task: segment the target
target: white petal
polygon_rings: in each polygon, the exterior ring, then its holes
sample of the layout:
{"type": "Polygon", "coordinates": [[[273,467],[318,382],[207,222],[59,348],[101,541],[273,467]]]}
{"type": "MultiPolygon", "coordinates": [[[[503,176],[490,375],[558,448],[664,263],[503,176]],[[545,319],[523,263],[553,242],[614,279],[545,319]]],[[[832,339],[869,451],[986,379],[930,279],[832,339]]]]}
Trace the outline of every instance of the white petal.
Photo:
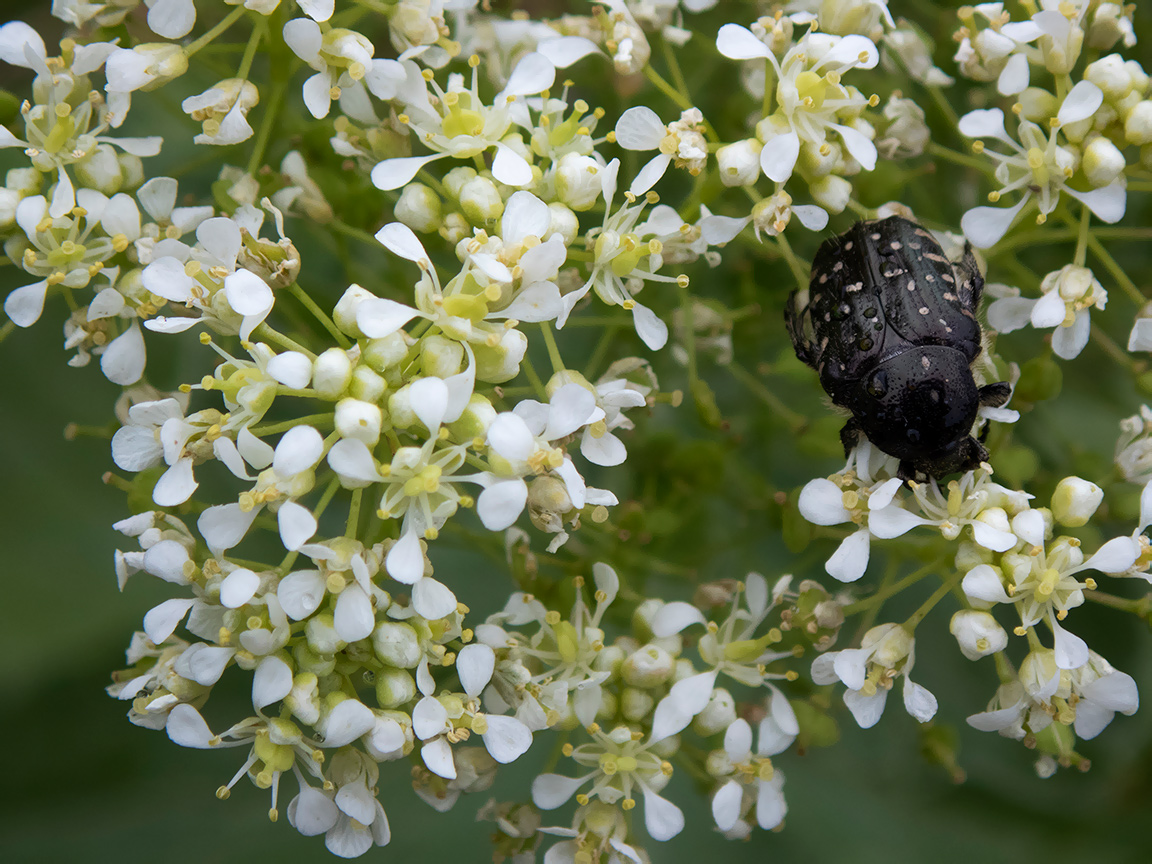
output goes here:
{"type": "Polygon", "coordinates": [[[1127,350],[1131,352],[1138,351],[1152,351],[1152,318],[1139,318],[1135,322],[1131,331],[1127,345],[1127,350]]]}
{"type": "Polygon", "coordinates": [[[885,706],[888,690],[880,687],[873,696],[865,696],[858,691],[852,690],[847,691],[844,696],[844,701],[861,729],[871,728],[879,721],[885,706]]]}
{"type": "Polygon", "coordinates": [[[924,687],[911,681],[906,676],[903,688],[903,698],[905,707],[909,715],[921,723],[927,723],[936,715],[938,704],[936,697],[924,687]]]}
{"type": "Polygon", "coordinates": [[[519,292],[514,300],[504,309],[489,315],[490,318],[506,318],[533,323],[555,320],[564,309],[558,286],[551,282],[543,281],[528,285],[519,292]]]}
{"type": "Polygon", "coordinates": [[[578,36],[561,36],[557,38],[549,38],[538,43],[536,51],[548,58],[557,68],[566,68],[589,54],[601,52],[598,46],[592,40],[578,36]]]}
{"type": "Polygon", "coordinates": [[[304,354],[294,351],[288,351],[279,354],[270,359],[266,367],[267,374],[281,384],[292,389],[303,389],[307,387],[312,377],[313,365],[311,360],[304,354]]]}
{"type": "Polygon", "coordinates": [[[652,109],[645,106],[637,106],[628,109],[622,114],[616,124],[615,131],[618,144],[626,150],[643,151],[657,149],[667,133],[666,126],[652,109]]]}
{"type": "Polygon", "coordinates": [[[328,454],[328,463],[346,484],[366,485],[380,481],[381,475],[371,452],[363,441],[356,439],[343,439],[335,443],[328,454]]]}
{"type": "Polygon", "coordinates": [[[502,531],[514,524],[526,505],[528,491],[523,479],[515,478],[510,480],[496,482],[482,491],[477,501],[477,512],[485,528],[492,531],[502,531]]]}
{"type": "Polygon", "coordinates": [[[1130,715],[1136,712],[1139,706],[1139,696],[1136,683],[1131,676],[1118,670],[1114,671],[1093,681],[1084,688],[1083,693],[1084,698],[1110,710],[1130,715]]]}
{"type": "Polygon", "coordinates": [[[833,661],[833,668],[838,678],[851,690],[858,690],[862,688],[865,682],[867,664],[872,655],[872,650],[863,648],[850,649],[834,652],[833,661]]]}
{"type": "Polygon", "coordinates": [[[488,729],[483,735],[483,741],[490,754],[498,763],[505,764],[512,762],[527,751],[532,743],[532,733],[524,723],[513,717],[497,715],[486,715],[488,729]]]}
{"type": "Polygon", "coordinates": [[[817,525],[834,525],[851,520],[851,514],[843,505],[843,490],[830,480],[819,478],[811,481],[802,489],[798,503],[799,512],[807,521],[817,525]]]}
{"type": "Polygon", "coordinates": [[[659,638],[663,638],[679,633],[687,627],[693,624],[705,624],[706,620],[702,612],[691,604],[681,601],[675,601],[665,604],[658,610],[652,620],[652,633],[659,638]]]}
{"type": "Polygon", "coordinates": [[[315,466],[323,454],[324,446],[323,438],[317,430],[310,426],[298,426],[291,429],[283,435],[275,448],[272,466],[275,473],[281,478],[287,479],[315,466]]]}
{"type": "Polygon", "coordinates": [[[410,386],[410,402],[413,411],[430,433],[435,434],[443,421],[447,410],[449,394],[448,389],[443,380],[439,378],[429,377],[416,380],[410,386]]]}
{"type": "Polygon", "coordinates": [[[708,245],[720,245],[730,242],[751,222],[749,217],[740,218],[715,215],[710,215],[700,220],[699,225],[702,237],[708,245]]]}
{"type": "Polygon", "coordinates": [[[776,182],[785,182],[791,177],[799,152],[799,137],[795,131],[778,135],[767,142],[762,149],[760,155],[760,165],[766,176],[776,182]]]}
{"type": "Polygon", "coordinates": [[[649,349],[658,350],[664,347],[668,338],[668,327],[651,309],[637,302],[632,309],[633,321],[637,334],[649,349]]]}
{"type": "Polygon", "coordinates": [[[1016,535],[1009,531],[1003,531],[978,520],[971,523],[974,540],[980,545],[995,552],[1004,552],[1014,547],[1018,541],[1016,535]]]}
{"type": "Polygon", "coordinates": [[[49,209],[49,215],[56,219],[63,216],[73,209],[76,205],[75,191],[72,182],[62,166],[58,171],[58,179],[49,209]]]}
{"type": "Polygon", "coordinates": [[[1072,325],[1068,327],[1058,327],[1053,334],[1052,341],[1053,352],[1059,357],[1066,360],[1071,360],[1076,358],[1086,346],[1090,337],[1090,317],[1087,310],[1079,310],[1076,314],[1072,325]]]}
{"type": "Polygon", "coordinates": [[[218,681],[236,652],[236,648],[216,646],[205,643],[194,643],[180,656],[174,667],[177,674],[194,681],[204,686],[212,686],[218,681]]]}
{"type": "Polygon", "coordinates": [[[486,276],[492,281],[502,284],[510,284],[514,278],[508,267],[497,259],[494,255],[486,253],[478,253],[470,257],[471,262],[486,276]]]}
{"type": "Polygon", "coordinates": [[[186,704],[178,704],[170,711],[165,726],[165,730],[171,740],[181,746],[198,749],[207,749],[213,746],[211,742],[214,736],[199,712],[193,706],[186,704]]]}
{"type": "Polygon", "coordinates": [[[491,647],[481,644],[470,644],[463,647],[458,654],[455,665],[463,689],[468,696],[475,697],[479,695],[490,680],[495,666],[495,656],[491,647]]]}
{"type": "Polygon", "coordinates": [[[153,490],[153,500],[159,507],[172,507],[184,503],[191,496],[198,486],[193,474],[193,466],[191,457],[186,457],[179,460],[163,474],[156,484],[153,490]]]}
{"type": "Polygon", "coordinates": [[[1054,640],[1054,652],[1057,667],[1061,669],[1077,669],[1086,664],[1089,659],[1088,646],[1084,640],[1059,625],[1053,615],[1049,620],[1052,627],[1054,640]]]}
{"type": "Polygon", "coordinates": [[[338,808],[348,816],[365,826],[371,823],[375,815],[375,800],[364,782],[351,782],[341,786],[335,797],[335,802],[338,808]]]}
{"type": "Polygon", "coordinates": [[[405,224],[398,222],[392,222],[382,227],[375,235],[376,239],[390,251],[404,259],[418,263],[423,262],[430,264],[430,260],[424,247],[413,231],[405,224]]]}
{"type": "Polygon", "coordinates": [[[338,704],[328,715],[324,722],[324,747],[338,748],[349,744],[374,728],[376,718],[372,711],[362,703],[354,699],[346,699],[338,704]]]}
{"type": "Polygon", "coordinates": [[[244,316],[265,314],[272,308],[274,301],[272,290],[262,278],[247,270],[239,269],[225,277],[224,284],[225,295],[231,308],[238,314],[244,316]]]}
{"type": "Polygon", "coordinates": [[[1114,712],[1085,699],[1077,704],[1073,726],[1076,736],[1083,740],[1090,740],[1100,734],[1110,723],[1114,716],[1114,712]]]}
{"type": "Polygon", "coordinates": [[[313,75],[306,80],[302,89],[302,97],[309,112],[315,119],[324,119],[330,112],[332,83],[331,76],[326,70],[313,75]]]}
{"type": "Polygon", "coordinates": [[[929,521],[896,505],[890,505],[869,513],[868,528],[874,536],[883,539],[890,539],[901,536],[908,531],[920,525],[929,524],[929,521]]]}
{"type": "Polygon", "coordinates": [[[535,440],[524,420],[516,414],[506,412],[498,415],[489,426],[487,436],[489,445],[501,456],[509,460],[519,462],[527,460],[535,450],[535,440]]]}
{"type": "Polygon", "coordinates": [[[961,117],[958,126],[960,132],[967,137],[974,138],[981,138],[988,137],[1007,142],[1011,141],[1005,129],[1003,112],[998,108],[978,109],[970,112],[961,117]]]}
{"type": "Polygon", "coordinates": [[[311,511],[303,506],[292,501],[288,501],[282,504],[277,514],[279,533],[284,547],[289,551],[296,551],[316,533],[318,526],[317,520],[311,511]]]}
{"type": "Polygon", "coordinates": [[[683,813],[675,804],[659,795],[646,786],[642,786],[644,800],[645,818],[645,826],[650,836],[657,841],[667,841],[674,837],[683,830],[685,822],[683,813]]]}
{"type": "Polygon", "coordinates": [[[385,559],[385,566],[388,573],[394,580],[407,584],[413,584],[423,577],[424,571],[424,557],[416,533],[412,531],[406,531],[388,552],[385,559]]]}
{"type": "Polygon", "coordinates": [[[260,584],[260,576],[248,568],[239,568],[228,574],[220,584],[220,601],[223,606],[232,609],[239,608],[251,600],[260,584]]]}
{"type": "Polygon", "coordinates": [[[1066,316],[1066,307],[1064,299],[1060,296],[1059,292],[1054,290],[1047,293],[1036,302],[1031,312],[1030,319],[1032,326],[1038,328],[1048,328],[1057,326],[1063,322],[1066,316]]]}
{"type": "Polygon", "coordinates": [[[192,0],[156,0],[155,4],[149,9],[147,16],[148,27],[155,33],[167,39],[180,39],[190,32],[195,23],[196,15],[196,10],[192,0]]]}
{"type": "Polygon", "coordinates": [[[309,786],[303,786],[298,794],[289,805],[287,812],[290,824],[304,836],[315,836],[329,831],[336,823],[339,817],[339,812],[332,800],[317,789],[309,786]]]}
{"type": "Polygon", "coordinates": [[[782,792],[783,774],[778,769],[771,781],[760,781],[756,805],[757,823],[763,830],[771,830],[780,825],[787,813],[787,805],[782,792]]]}
{"type": "Polygon", "coordinates": [[[604,606],[611,604],[617,595],[619,588],[619,577],[613,568],[602,562],[593,563],[593,574],[594,582],[597,592],[604,595],[603,599],[596,601],[604,606]]]}
{"type": "Polygon", "coordinates": [[[0,27],[0,60],[12,65],[28,68],[33,68],[27,59],[25,52],[26,45],[36,57],[43,58],[47,57],[44,41],[32,27],[21,21],[11,21],[0,27]]]}
{"type": "Polygon", "coordinates": [[[825,569],[828,574],[839,581],[847,583],[859,580],[866,570],[870,554],[870,534],[867,528],[862,528],[843,540],[837,549],[825,564],[825,569]]]}
{"type": "Polygon", "coordinates": [[[198,530],[214,553],[222,552],[235,546],[243,539],[261,508],[252,508],[245,513],[237,503],[210,507],[203,512],[197,522],[198,530]]]}
{"type": "Polygon", "coordinates": [[[673,685],[668,695],[658,703],[653,716],[650,743],[655,743],[680,732],[707,706],[718,673],[709,670],[679,681],[673,685]]]}
{"type": "MultiPolygon", "coordinates": [[[[551,216],[548,205],[531,192],[520,190],[512,194],[508,200],[501,218],[501,236],[506,246],[520,243],[526,236],[544,237],[551,225],[551,216]]],[[[524,254],[530,254],[532,249],[524,254]]]]}
{"type": "Polygon", "coordinates": [[[438,776],[448,779],[453,779],[457,776],[450,745],[443,737],[439,737],[421,747],[421,755],[428,769],[438,776]]]}
{"type": "Polygon", "coordinates": [[[999,76],[997,83],[997,89],[1001,94],[1006,96],[1019,94],[1027,88],[1030,80],[1028,57],[1020,52],[1011,56],[999,76]]]}
{"type": "Polygon", "coordinates": [[[742,786],[734,780],[729,780],[714,796],[712,802],[712,811],[713,817],[719,829],[726,832],[734,826],[739,818],[743,796],[742,786]]]}
{"type": "Polygon", "coordinates": [[[1012,222],[1030,199],[1030,195],[1025,195],[1015,206],[1007,208],[977,207],[967,211],[961,219],[961,227],[965,235],[976,248],[985,249],[993,246],[1001,239],[1011,226],[1012,222]]]}
{"type": "Polygon", "coordinates": [[[101,356],[101,370],[107,379],[113,383],[123,386],[129,386],[139,381],[143,374],[146,363],[146,350],[142,332],[137,321],[133,320],[128,329],[109,344],[101,356]]]}
{"type": "Polygon", "coordinates": [[[1116,223],[1123,217],[1126,210],[1126,187],[1122,179],[1118,179],[1108,186],[1086,192],[1080,192],[1070,187],[1064,187],[1064,191],[1084,204],[1092,213],[1103,221],[1110,224],[1116,223]]]}
{"type": "Polygon", "coordinates": [[[990,327],[1000,333],[1012,332],[1026,326],[1030,321],[1033,308],[1036,304],[1036,300],[1019,297],[1009,297],[996,300],[987,307],[987,318],[990,327]]]}
{"type": "Polygon", "coordinates": [[[665,173],[672,160],[672,156],[661,153],[651,159],[638,173],[630,185],[629,190],[633,195],[641,196],[655,185],[665,173]]]}
{"type": "Polygon", "coordinates": [[[444,154],[435,154],[430,156],[414,157],[406,157],[383,160],[373,167],[371,174],[372,183],[378,188],[385,191],[390,191],[407,185],[424,166],[433,161],[442,158],[444,154]]]}
{"type": "Polygon", "coordinates": [[[334,0],[297,0],[300,9],[313,20],[319,22],[323,22],[330,19],[334,11],[334,0]]]}
{"type": "Polygon", "coordinates": [[[555,66],[551,60],[542,53],[532,52],[523,56],[514,68],[503,91],[505,95],[517,96],[534,95],[550,88],[555,80],[555,66]]]}
{"type": "Polygon", "coordinates": [[[37,321],[42,313],[47,291],[47,279],[42,281],[16,289],[7,296],[4,303],[4,310],[6,314],[18,327],[29,327],[37,321]]]}
{"type": "Polygon", "coordinates": [[[752,748],[752,729],[745,719],[738,719],[729,725],[725,733],[723,748],[732,762],[745,762],[751,754],[752,748]]]}
{"type": "Polygon", "coordinates": [[[1112,539],[1106,543],[1082,565],[1083,569],[1093,569],[1104,573],[1113,574],[1122,573],[1132,567],[1140,553],[1139,543],[1127,536],[1112,539]]]}
{"type": "Polygon", "coordinates": [[[533,177],[532,166],[519,154],[506,145],[499,143],[496,145],[497,151],[492,163],[491,171],[494,178],[498,181],[510,186],[523,186],[532,182],[533,177]]]}
{"type": "Polygon", "coordinates": [[[190,580],[185,571],[185,567],[191,559],[187,548],[177,540],[163,539],[149,547],[143,555],[142,570],[172,584],[188,584],[190,580]]]}
{"type": "Polygon", "coordinates": [[[553,810],[565,804],[594,774],[581,778],[576,778],[555,774],[543,774],[536,777],[531,786],[532,799],[535,806],[543,810],[553,810]]]}
{"type": "Polygon", "coordinates": [[[258,710],[282,699],[291,692],[293,684],[292,669],[282,660],[275,656],[266,656],[257,665],[253,678],[252,695],[253,706],[258,710]]]}
{"type": "Polygon", "coordinates": [[[867,37],[856,34],[850,34],[841,38],[821,59],[817,65],[834,65],[840,67],[854,67],[866,69],[872,69],[877,65],[879,58],[879,53],[874,43],[867,37]]]}
{"type": "Polygon", "coordinates": [[[871,171],[875,169],[877,157],[877,151],[875,145],[867,136],[855,129],[847,126],[833,124],[832,126],[840,135],[850,155],[867,171],[871,171]]]}
{"type": "Polygon", "coordinates": [[[716,46],[720,53],[731,59],[744,60],[769,57],[769,48],[749,30],[742,26],[730,23],[722,26],[717,35],[716,46]]]}
{"type": "Polygon", "coordinates": [[[962,582],[961,587],[966,596],[971,600],[988,604],[999,603],[1010,603],[1011,599],[1005,590],[1001,579],[990,565],[978,565],[966,573],[962,582]]]}
{"type": "Polygon", "coordinates": [[[1103,93],[1097,85],[1087,80],[1080,80],[1067,94],[1058,112],[1057,119],[1061,124],[1075,123],[1092,117],[1100,107],[1103,101],[1103,93]]]}
{"type": "Polygon", "coordinates": [[[829,219],[829,214],[823,208],[813,205],[792,205],[791,209],[806,229],[813,231],[823,231],[827,226],[829,219]]]}
{"type": "Polygon", "coordinates": [[[279,582],[276,591],[277,598],[286,614],[295,621],[305,620],[318,608],[326,593],[326,584],[319,570],[308,570],[291,572],[279,582]]]}
{"type": "Polygon", "coordinates": [[[165,601],[153,608],[145,615],[143,623],[144,630],[150,640],[155,644],[159,645],[171,636],[177,626],[183,619],[195,601],[191,599],[174,598],[165,601]]]}
{"type": "Polygon", "coordinates": [[[370,636],[375,626],[375,615],[371,601],[360,585],[355,583],[346,587],[339,595],[336,602],[333,619],[335,629],[341,640],[350,643],[357,642],[370,636]]]}
{"type": "Polygon", "coordinates": [[[424,618],[434,620],[446,617],[458,609],[458,602],[453,592],[440,582],[432,578],[423,578],[415,583],[412,592],[412,604],[415,611],[424,618]]]}
{"type": "Polygon", "coordinates": [[[1043,515],[1038,510],[1028,509],[1016,515],[1011,522],[1012,530],[1020,539],[1034,546],[1044,546],[1045,526],[1043,515]]]}

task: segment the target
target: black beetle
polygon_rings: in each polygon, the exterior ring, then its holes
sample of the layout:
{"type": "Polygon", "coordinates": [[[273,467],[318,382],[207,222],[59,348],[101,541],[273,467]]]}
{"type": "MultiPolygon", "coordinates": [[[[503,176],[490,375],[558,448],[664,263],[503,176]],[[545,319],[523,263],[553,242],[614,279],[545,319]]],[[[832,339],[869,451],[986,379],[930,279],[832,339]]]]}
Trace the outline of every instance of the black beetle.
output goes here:
{"type": "Polygon", "coordinates": [[[785,312],[786,325],[798,358],[819,372],[821,384],[835,404],[853,413],[840,433],[846,456],[864,434],[878,449],[900,460],[898,475],[907,481],[973,469],[989,457],[986,448],[970,434],[980,405],[1001,406],[1010,398],[1010,386],[1004,382],[977,387],[970,367],[981,351],[981,331],[976,315],[984,283],[969,245],[960,262],[949,262],[933,235],[912,221],[894,215],[883,220],[858,222],[845,234],[822,243],[812,265],[808,306],[797,312],[795,291],[790,295],[785,312]]]}

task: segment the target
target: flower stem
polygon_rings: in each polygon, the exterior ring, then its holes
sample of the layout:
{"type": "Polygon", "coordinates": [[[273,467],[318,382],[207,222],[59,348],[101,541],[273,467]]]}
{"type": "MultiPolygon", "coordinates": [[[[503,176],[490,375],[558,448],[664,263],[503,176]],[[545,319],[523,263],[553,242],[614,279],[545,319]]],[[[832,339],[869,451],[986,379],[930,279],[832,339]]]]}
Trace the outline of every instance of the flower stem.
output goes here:
{"type": "Polygon", "coordinates": [[[306,356],[311,360],[315,360],[316,355],[308,349],[286,336],[273,329],[266,322],[262,323],[254,330],[252,335],[258,338],[273,342],[287,349],[300,352],[306,356]]]}
{"type": "Polygon", "coordinates": [[[196,40],[184,48],[185,57],[190,57],[209,44],[231,27],[234,23],[246,14],[248,10],[243,6],[238,6],[227,15],[217,24],[196,40]]]}
{"type": "Polygon", "coordinates": [[[794,277],[800,289],[805,289],[808,285],[808,274],[793,250],[789,242],[781,231],[775,238],[794,277]]]}
{"type": "Polygon", "coordinates": [[[849,616],[868,609],[875,605],[881,604],[885,601],[926,576],[938,566],[938,562],[933,561],[899,580],[886,587],[882,586],[877,593],[843,607],[844,616],[849,616]]]}
{"type": "Polygon", "coordinates": [[[992,167],[988,162],[977,157],[968,155],[936,143],[930,143],[926,151],[934,156],[960,165],[978,170],[985,174],[992,174],[992,167]]]}
{"type": "Polygon", "coordinates": [[[341,348],[346,350],[352,345],[347,337],[338,329],[333,321],[305,291],[297,282],[293,282],[289,289],[290,293],[305,306],[308,310],[323,326],[341,348]]]}
{"type": "Polygon", "coordinates": [[[758,377],[733,360],[727,365],[733,375],[787,423],[791,432],[796,435],[808,425],[808,418],[791,409],[777,396],[770,391],[758,377]]]}
{"type": "Polygon", "coordinates": [[[356,488],[352,493],[345,533],[345,537],[349,538],[353,538],[357,537],[361,503],[364,488],[356,488]]]}
{"type": "Polygon", "coordinates": [[[1091,212],[1088,207],[1081,205],[1081,218],[1077,238],[1077,243],[1074,258],[1074,263],[1076,266],[1083,267],[1085,263],[1087,254],[1087,247],[1089,239],[1089,229],[1091,217],[1091,212]]]}
{"type": "Polygon", "coordinates": [[[261,16],[257,20],[247,44],[236,77],[247,81],[257,50],[268,31],[267,21],[261,16]]]}
{"type": "Polygon", "coordinates": [[[951,591],[953,587],[960,582],[964,574],[959,572],[943,582],[937,589],[906,621],[903,626],[909,633],[914,633],[915,629],[940,600],[951,591]]]}
{"type": "Polygon", "coordinates": [[[16,326],[13,321],[8,321],[0,327],[0,344],[15,330],[16,326]]]}
{"type": "Polygon", "coordinates": [[[273,90],[259,128],[250,158],[246,167],[246,173],[253,176],[263,160],[266,147],[283,101],[288,82],[286,78],[273,83],[273,90]]]}
{"type": "Polygon", "coordinates": [[[253,435],[260,436],[281,433],[301,425],[326,425],[334,422],[334,412],[328,412],[304,416],[290,420],[254,427],[250,429],[253,435]]]}
{"type": "Polygon", "coordinates": [[[540,322],[539,326],[547,349],[551,365],[555,374],[565,370],[565,366],[559,351],[551,326],[548,322],[540,322]]]}

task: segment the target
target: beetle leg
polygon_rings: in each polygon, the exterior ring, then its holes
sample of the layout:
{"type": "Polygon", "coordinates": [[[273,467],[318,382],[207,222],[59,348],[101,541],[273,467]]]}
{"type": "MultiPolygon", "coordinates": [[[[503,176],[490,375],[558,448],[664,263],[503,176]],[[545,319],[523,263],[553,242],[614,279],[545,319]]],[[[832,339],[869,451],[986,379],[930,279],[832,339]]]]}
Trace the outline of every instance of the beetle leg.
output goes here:
{"type": "Polygon", "coordinates": [[[980,303],[984,282],[970,243],[966,243],[963,256],[960,261],[952,263],[956,278],[957,294],[962,304],[975,315],[980,303]]]}
{"type": "Polygon", "coordinates": [[[863,436],[862,428],[856,418],[852,417],[845,423],[840,432],[840,437],[844,450],[845,458],[848,458],[853,448],[857,446],[863,436]]]}
{"type": "Polygon", "coordinates": [[[791,339],[796,355],[800,361],[813,368],[817,368],[817,362],[813,345],[804,334],[804,318],[808,313],[808,306],[797,312],[796,305],[796,297],[798,292],[794,291],[789,295],[784,312],[784,316],[787,330],[791,339]]]}
{"type": "Polygon", "coordinates": [[[898,478],[911,486],[911,484],[917,482],[917,471],[914,465],[910,460],[900,460],[898,467],[897,474],[898,478]]]}
{"type": "Polygon", "coordinates": [[[1005,404],[1011,396],[1011,388],[1009,384],[1005,382],[998,382],[980,387],[978,391],[979,395],[979,404],[988,407],[999,407],[1005,404]]]}

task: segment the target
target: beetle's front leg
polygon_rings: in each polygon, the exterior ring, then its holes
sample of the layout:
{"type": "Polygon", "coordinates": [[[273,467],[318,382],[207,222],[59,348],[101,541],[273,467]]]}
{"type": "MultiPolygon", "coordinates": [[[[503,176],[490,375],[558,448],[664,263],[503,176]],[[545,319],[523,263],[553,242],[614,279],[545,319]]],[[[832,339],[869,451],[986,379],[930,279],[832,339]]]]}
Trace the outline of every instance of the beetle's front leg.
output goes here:
{"type": "Polygon", "coordinates": [[[848,458],[853,448],[857,446],[863,436],[863,431],[857,419],[853,416],[845,423],[840,432],[840,437],[844,450],[845,458],[848,458]]]}
{"type": "Polygon", "coordinates": [[[979,399],[979,404],[983,406],[992,407],[999,407],[1005,404],[1009,399],[1011,395],[1011,386],[1005,382],[999,382],[983,386],[978,389],[979,399]]]}

